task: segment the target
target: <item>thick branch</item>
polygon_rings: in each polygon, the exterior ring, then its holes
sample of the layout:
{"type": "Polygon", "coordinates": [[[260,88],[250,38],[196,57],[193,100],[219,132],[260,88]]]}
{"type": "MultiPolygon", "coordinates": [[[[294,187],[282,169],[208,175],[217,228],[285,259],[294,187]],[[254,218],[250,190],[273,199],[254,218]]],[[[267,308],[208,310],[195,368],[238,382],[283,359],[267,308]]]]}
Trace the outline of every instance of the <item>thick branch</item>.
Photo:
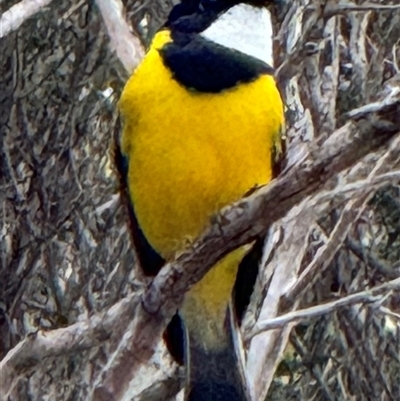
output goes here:
{"type": "Polygon", "coordinates": [[[385,144],[400,131],[400,93],[397,98],[393,98],[389,104],[386,99],[381,102],[381,107],[368,114],[353,114],[356,119],[351,121],[336,131],[320,146],[316,144],[308,156],[280,177],[250,196],[242,199],[234,205],[223,209],[215,219],[209,230],[173,263],[162,270],[152,283],[144,298],[144,306],[150,313],[159,314],[162,306],[164,311],[173,310],[189,287],[201,279],[210,268],[225,255],[240,246],[253,240],[264,232],[274,222],[285,215],[291,208],[307,196],[320,190],[336,174],[351,166],[365,155],[385,144]]]}
{"type": "Polygon", "coordinates": [[[105,313],[96,315],[86,321],[79,322],[65,328],[62,328],[51,331],[39,331],[28,336],[9,352],[0,363],[0,387],[4,396],[8,394],[11,389],[12,383],[12,379],[20,372],[20,368],[29,369],[35,367],[48,357],[70,353],[78,352],[98,345],[111,337],[122,337],[123,333],[114,331],[116,327],[121,328],[120,321],[125,321],[128,323],[122,327],[126,330],[130,317],[135,313],[135,309],[138,304],[140,296],[140,292],[132,295],[124,299],[113,306],[105,313]]]}

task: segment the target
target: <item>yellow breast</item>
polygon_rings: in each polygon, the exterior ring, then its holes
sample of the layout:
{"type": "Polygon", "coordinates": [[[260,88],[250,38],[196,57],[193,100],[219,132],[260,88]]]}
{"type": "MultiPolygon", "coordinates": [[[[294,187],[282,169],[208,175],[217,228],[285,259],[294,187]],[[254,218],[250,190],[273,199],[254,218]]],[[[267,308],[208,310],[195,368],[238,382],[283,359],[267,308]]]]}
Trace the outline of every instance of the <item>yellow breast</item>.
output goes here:
{"type": "Polygon", "coordinates": [[[171,72],[164,66],[157,50],[171,39],[165,31],[157,35],[147,56],[126,85],[120,101],[120,107],[124,120],[124,130],[122,140],[122,151],[130,158],[128,184],[139,224],[150,244],[166,259],[171,259],[177,251],[187,246],[187,242],[196,238],[209,225],[210,217],[222,207],[238,199],[252,188],[269,182],[272,175],[271,151],[283,123],[283,111],[282,102],[274,80],[270,75],[263,75],[253,82],[216,94],[200,93],[186,89],[174,80],[171,72]]]}

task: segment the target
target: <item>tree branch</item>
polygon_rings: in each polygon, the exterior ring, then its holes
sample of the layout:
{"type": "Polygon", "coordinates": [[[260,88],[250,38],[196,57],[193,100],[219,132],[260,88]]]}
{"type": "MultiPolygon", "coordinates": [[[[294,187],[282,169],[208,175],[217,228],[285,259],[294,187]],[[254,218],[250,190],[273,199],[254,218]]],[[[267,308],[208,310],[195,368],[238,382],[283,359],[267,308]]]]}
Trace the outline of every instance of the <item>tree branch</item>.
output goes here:
{"type": "Polygon", "coordinates": [[[386,99],[381,102],[381,107],[357,120],[353,120],[334,132],[319,148],[316,142],[314,148],[307,157],[280,177],[250,196],[224,209],[215,219],[209,230],[185,252],[180,255],[175,262],[162,270],[152,283],[145,295],[143,307],[150,313],[159,314],[162,306],[163,310],[173,309],[180,302],[180,298],[188,288],[201,279],[209,269],[226,254],[259,236],[274,222],[285,215],[291,208],[307,196],[323,188],[325,183],[336,174],[349,167],[368,153],[385,144],[400,131],[400,96],[387,104],[386,99]],[[171,298],[170,294],[177,294],[171,298]]]}
{"type": "Polygon", "coordinates": [[[29,335],[10,351],[0,363],[0,386],[3,395],[7,395],[12,389],[12,379],[20,372],[19,368],[29,369],[33,368],[41,363],[46,358],[53,356],[77,352],[97,346],[107,339],[114,338],[121,338],[128,325],[130,318],[135,312],[135,310],[140,301],[140,290],[122,300],[114,305],[105,313],[95,315],[89,319],[79,322],[67,327],[50,331],[46,331],[42,330],[29,335]],[[121,326],[121,322],[127,322],[126,324],[121,326]]]}
{"type": "Polygon", "coordinates": [[[38,12],[46,6],[52,2],[52,0],[24,0],[16,4],[11,7],[0,17],[0,38],[1,38],[16,30],[29,18],[38,12]]]}
{"type": "Polygon", "coordinates": [[[331,302],[314,306],[304,309],[293,311],[275,318],[258,322],[250,336],[253,337],[265,331],[281,328],[291,323],[296,323],[328,313],[331,313],[339,308],[356,304],[379,301],[383,294],[386,296],[388,291],[396,291],[400,290],[400,277],[378,286],[365,291],[355,293],[336,300],[331,302]]]}
{"type": "Polygon", "coordinates": [[[138,37],[132,34],[131,30],[126,20],[122,14],[122,4],[120,0],[95,0],[98,6],[102,16],[109,35],[111,49],[115,52],[128,74],[131,74],[143,58],[144,54],[144,50],[138,37]]]}

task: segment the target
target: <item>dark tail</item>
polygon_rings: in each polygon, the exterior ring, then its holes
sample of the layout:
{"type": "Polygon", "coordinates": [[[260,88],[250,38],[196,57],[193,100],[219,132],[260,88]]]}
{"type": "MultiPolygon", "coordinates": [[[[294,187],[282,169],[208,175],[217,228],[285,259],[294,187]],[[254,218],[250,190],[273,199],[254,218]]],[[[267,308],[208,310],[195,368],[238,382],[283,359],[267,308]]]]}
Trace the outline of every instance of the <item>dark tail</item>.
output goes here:
{"type": "Polygon", "coordinates": [[[233,322],[233,315],[228,311],[225,324],[226,332],[226,338],[221,338],[221,343],[223,346],[216,349],[207,349],[195,336],[187,335],[187,352],[186,356],[187,382],[185,394],[185,401],[249,401],[248,392],[241,359],[238,353],[238,345],[236,339],[235,328],[233,322]]]}
{"type": "Polygon", "coordinates": [[[249,401],[250,399],[244,372],[243,362],[240,351],[241,343],[237,323],[243,314],[246,304],[239,308],[241,303],[247,304],[251,297],[242,293],[251,290],[252,285],[246,282],[250,276],[252,282],[256,275],[250,274],[249,267],[253,262],[253,258],[249,256],[243,258],[248,249],[244,247],[236,250],[227,255],[220,261],[197,283],[191,289],[186,295],[180,313],[183,318],[185,330],[185,363],[187,371],[186,376],[185,401],[249,401]],[[243,265],[242,275],[247,277],[238,277],[241,285],[236,284],[234,302],[232,302],[232,293],[235,283],[239,264],[243,265]]]}

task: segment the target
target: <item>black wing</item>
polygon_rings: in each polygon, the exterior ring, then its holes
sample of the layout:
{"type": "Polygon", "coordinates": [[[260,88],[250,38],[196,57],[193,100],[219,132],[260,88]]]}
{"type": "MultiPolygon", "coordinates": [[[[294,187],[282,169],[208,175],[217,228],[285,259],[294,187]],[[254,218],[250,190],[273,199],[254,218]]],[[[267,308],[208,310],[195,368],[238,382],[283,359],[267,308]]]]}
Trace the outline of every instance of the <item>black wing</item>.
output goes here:
{"type": "MultiPolygon", "coordinates": [[[[129,161],[127,157],[122,154],[119,144],[119,138],[121,131],[121,126],[120,121],[118,118],[114,139],[114,162],[118,173],[120,184],[120,189],[123,202],[126,206],[128,211],[130,227],[133,242],[140,265],[145,275],[150,276],[155,276],[166,262],[152,247],[147,240],[138,223],[134,210],[134,206],[130,198],[127,179],[128,179],[128,173],[129,161]]],[[[163,336],[167,347],[173,358],[181,365],[184,363],[184,333],[183,324],[179,315],[175,314],[168,325],[163,336]]]]}

